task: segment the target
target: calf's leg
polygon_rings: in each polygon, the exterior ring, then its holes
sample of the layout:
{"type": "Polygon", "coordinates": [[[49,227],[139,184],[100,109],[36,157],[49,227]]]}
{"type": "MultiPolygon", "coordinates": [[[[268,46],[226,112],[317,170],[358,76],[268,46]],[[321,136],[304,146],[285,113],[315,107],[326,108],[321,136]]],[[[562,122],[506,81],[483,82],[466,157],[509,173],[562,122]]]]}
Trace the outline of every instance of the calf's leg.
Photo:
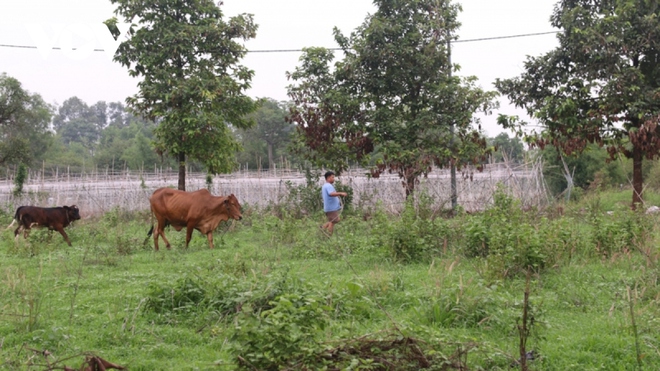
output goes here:
{"type": "Polygon", "coordinates": [[[64,238],[68,245],[71,247],[72,245],[68,237],[68,236],[62,227],[58,227],[57,230],[64,238]]]}

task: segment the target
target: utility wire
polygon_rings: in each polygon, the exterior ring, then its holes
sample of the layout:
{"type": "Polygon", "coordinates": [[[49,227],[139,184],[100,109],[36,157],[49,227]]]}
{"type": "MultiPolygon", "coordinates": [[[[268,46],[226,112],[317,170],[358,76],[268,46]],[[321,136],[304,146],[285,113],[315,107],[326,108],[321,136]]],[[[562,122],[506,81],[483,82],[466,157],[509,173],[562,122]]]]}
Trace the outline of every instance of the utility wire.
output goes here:
{"type": "MultiPolygon", "coordinates": [[[[480,38],[460,40],[456,40],[451,42],[451,44],[458,43],[462,43],[484,41],[489,41],[493,40],[506,39],[526,37],[546,35],[559,33],[561,31],[551,31],[545,32],[524,34],[490,37],[480,38]]],[[[281,49],[277,50],[251,50],[247,53],[273,53],[296,52],[302,52],[302,49],[281,49]]],[[[344,49],[339,48],[327,48],[328,50],[335,51],[340,51],[344,49]]]]}
{"type": "MultiPolygon", "coordinates": [[[[550,32],[531,33],[514,35],[490,37],[470,39],[452,41],[451,44],[457,43],[478,42],[505,39],[528,37],[560,33],[560,31],[548,31],[550,32]]],[[[270,49],[266,50],[248,50],[247,53],[280,53],[303,52],[303,49],[270,49]]],[[[6,44],[5,44],[0,44],[0,47],[7,48],[30,49],[37,49],[36,46],[6,44]]],[[[332,51],[341,51],[341,48],[325,48],[332,51]]],[[[104,49],[92,49],[96,52],[104,52],[104,49]]],[[[53,47],[52,50],[63,50],[59,47],[53,47]]],[[[76,48],[72,48],[72,50],[76,50],[76,48]]]]}
{"type": "MultiPolygon", "coordinates": [[[[37,49],[37,46],[20,45],[4,44],[0,44],[0,47],[12,48],[27,49],[37,49]]],[[[103,52],[106,50],[102,49],[93,49],[94,52],[103,52]]],[[[62,48],[58,47],[52,47],[52,50],[62,50],[62,48]]],[[[71,50],[77,50],[77,48],[71,48],[71,50]]]]}

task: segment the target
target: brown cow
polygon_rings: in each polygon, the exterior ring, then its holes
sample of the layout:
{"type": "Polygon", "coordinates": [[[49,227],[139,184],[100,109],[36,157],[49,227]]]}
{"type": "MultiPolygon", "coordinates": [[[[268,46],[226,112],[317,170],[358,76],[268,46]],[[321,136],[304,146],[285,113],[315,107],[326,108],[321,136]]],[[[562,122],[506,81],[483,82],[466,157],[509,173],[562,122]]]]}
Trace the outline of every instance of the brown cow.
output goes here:
{"type": "Polygon", "coordinates": [[[75,205],[69,206],[45,208],[33,206],[20,206],[16,211],[13,221],[8,228],[12,227],[16,221],[19,225],[14,232],[16,238],[21,228],[24,230],[24,238],[27,238],[32,227],[39,227],[48,228],[48,230],[56,230],[62,235],[70,247],[71,243],[64,229],[74,221],[80,219],[79,208],[75,205]]]}
{"type": "MultiPolygon", "coordinates": [[[[154,238],[155,250],[158,251],[158,237],[162,236],[168,250],[172,247],[164,234],[164,228],[170,224],[178,231],[186,227],[186,249],[190,241],[193,229],[196,229],[207,236],[209,247],[213,250],[213,232],[221,221],[226,221],[230,218],[238,220],[242,219],[240,205],[237,198],[232,193],[229,197],[213,196],[206,188],[193,192],[186,192],[168,188],[158,188],[150,198],[151,210],[157,221],[157,226],[154,238]]],[[[153,224],[147,236],[152,236],[153,224]]]]}

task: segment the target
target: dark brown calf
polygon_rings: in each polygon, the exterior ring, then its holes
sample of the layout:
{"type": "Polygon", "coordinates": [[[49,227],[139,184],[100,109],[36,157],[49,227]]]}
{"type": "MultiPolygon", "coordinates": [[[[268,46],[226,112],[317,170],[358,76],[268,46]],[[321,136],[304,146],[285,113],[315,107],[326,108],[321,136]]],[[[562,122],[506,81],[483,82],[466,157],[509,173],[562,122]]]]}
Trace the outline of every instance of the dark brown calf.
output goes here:
{"type": "Polygon", "coordinates": [[[17,236],[21,228],[24,230],[24,238],[27,238],[29,232],[32,227],[41,227],[57,231],[62,235],[70,247],[71,243],[64,229],[74,221],[80,219],[79,208],[73,204],[72,206],[45,208],[33,206],[20,206],[16,211],[14,221],[9,227],[13,226],[14,222],[18,222],[19,225],[13,233],[17,236]]]}

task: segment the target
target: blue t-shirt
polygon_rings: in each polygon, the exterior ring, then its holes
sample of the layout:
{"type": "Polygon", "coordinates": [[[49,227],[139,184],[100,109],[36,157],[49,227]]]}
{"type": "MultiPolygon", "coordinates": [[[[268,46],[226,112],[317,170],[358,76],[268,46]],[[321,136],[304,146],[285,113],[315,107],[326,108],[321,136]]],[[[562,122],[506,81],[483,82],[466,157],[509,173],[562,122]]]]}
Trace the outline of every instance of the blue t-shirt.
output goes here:
{"type": "Polygon", "coordinates": [[[323,200],[324,208],[324,212],[328,212],[340,210],[341,207],[339,197],[335,196],[330,196],[331,193],[335,192],[334,186],[330,183],[326,183],[322,187],[321,191],[323,200]]]}

